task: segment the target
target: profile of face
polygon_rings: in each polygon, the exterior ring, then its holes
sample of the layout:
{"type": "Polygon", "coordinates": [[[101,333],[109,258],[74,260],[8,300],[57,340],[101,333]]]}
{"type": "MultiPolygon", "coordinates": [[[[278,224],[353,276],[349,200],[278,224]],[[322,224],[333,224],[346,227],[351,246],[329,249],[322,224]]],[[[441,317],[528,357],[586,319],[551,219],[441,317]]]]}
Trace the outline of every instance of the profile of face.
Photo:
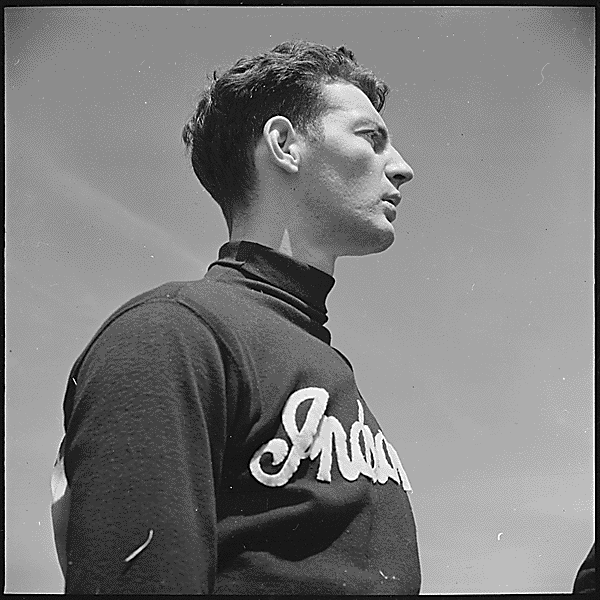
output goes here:
{"type": "Polygon", "coordinates": [[[398,188],[413,178],[413,171],[393,146],[385,123],[366,95],[354,85],[338,82],[324,85],[324,94],[330,108],[321,119],[322,136],[316,140],[305,138],[301,145],[295,193],[314,244],[336,256],[364,255],[383,251],[393,243],[395,234],[392,222],[396,217],[396,207],[401,198],[398,188]]]}

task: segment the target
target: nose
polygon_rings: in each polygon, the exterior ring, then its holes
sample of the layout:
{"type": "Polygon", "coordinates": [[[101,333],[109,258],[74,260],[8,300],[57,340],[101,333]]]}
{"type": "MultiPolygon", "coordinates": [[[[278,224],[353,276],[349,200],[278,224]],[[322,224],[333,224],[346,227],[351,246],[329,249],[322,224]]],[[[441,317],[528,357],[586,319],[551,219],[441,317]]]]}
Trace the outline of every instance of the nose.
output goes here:
{"type": "Polygon", "coordinates": [[[402,185],[412,180],[414,176],[414,172],[410,166],[406,162],[395,148],[392,148],[392,155],[386,166],[385,172],[387,177],[397,190],[402,185]]]}

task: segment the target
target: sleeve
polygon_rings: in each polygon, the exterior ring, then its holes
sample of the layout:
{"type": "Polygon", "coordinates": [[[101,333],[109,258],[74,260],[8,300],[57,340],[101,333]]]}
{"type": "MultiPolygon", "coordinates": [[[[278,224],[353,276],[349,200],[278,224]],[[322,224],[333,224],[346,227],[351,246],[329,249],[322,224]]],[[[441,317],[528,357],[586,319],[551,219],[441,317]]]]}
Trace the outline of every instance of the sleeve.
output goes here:
{"type": "Polygon", "coordinates": [[[591,549],[583,563],[581,565],[577,573],[574,584],[573,593],[588,593],[592,594],[596,592],[596,582],[595,559],[595,541],[591,549]]]}
{"type": "Polygon", "coordinates": [[[215,493],[219,480],[226,437],[227,413],[227,376],[220,347],[210,329],[189,309],[171,301],[149,303],[129,310],[110,324],[91,346],[74,381],[76,390],[67,427],[65,443],[65,472],[70,492],[66,547],[66,593],[158,594],[211,594],[217,565],[215,493]]]}

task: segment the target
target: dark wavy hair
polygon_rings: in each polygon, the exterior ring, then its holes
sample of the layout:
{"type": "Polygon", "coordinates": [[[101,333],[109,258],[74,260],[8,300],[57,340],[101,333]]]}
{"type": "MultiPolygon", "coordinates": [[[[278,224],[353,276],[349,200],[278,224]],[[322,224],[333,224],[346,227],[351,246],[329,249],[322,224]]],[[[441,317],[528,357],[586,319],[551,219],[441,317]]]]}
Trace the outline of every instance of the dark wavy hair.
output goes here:
{"type": "Polygon", "coordinates": [[[337,49],[305,41],[284,42],[259,56],[242,58],[220,76],[215,71],[210,85],[202,92],[194,112],[183,129],[182,138],[191,158],[193,169],[200,182],[220,206],[230,229],[234,213],[249,207],[257,179],[254,161],[254,151],[268,119],[276,115],[286,116],[300,133],[313,139],[320,136],[320,119],[328,107],[323,95],[323,85],[340,81],[355,85],[366,94],[379,113],[383,108],[389,87],[369,70],[357,64],[352,51],[342,46],[337,49]]]}

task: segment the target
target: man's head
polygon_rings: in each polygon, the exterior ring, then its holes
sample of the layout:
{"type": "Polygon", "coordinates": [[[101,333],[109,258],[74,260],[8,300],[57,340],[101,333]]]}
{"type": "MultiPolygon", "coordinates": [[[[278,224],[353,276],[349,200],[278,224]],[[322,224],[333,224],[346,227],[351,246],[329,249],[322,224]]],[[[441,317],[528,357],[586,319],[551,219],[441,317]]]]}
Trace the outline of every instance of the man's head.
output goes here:
{"type": "Polygon", "coordinates": [[[287,42],[260,56],[241,59],[205,90],[192,117],[184,129],[183,140],[191,150],[193,167],[200,181],[222,208],[229,227],[231,239],[245,239],[273,247],[330,272],[337,256],[368,254],[385,250],[394,240],[393,222],[400,197],[396,189],[413,177],[412,171],[392,145],[388,131],[380,114],[389,88],[369,71],[357,64],[351,51],[342,47],[336,50],[308,42],[287,42]]]}
{"type": "Polygon", "coordinates": [[[199,180],[221,207],[229,223],[235,210],[247,208],[256,186],[256,175],[253,152],[262,135],[265,122],[275,114],[287,117],[299,133],[311,136],[319,135],[319,118],[327,108],[323,95],[323,84],[335,81],[345,81],[354,84],[365,93],[378,111],[382,110],[389,87],[354,61],[353,53],[343,47],[336,50],[314,43],[299,41],[284,43],[259,56],[243,58],[217,78],[216,71],[211,84],[202,94],[194,114],[184,127],[183,139],[191,154],[193,168],[199,180]]]}

